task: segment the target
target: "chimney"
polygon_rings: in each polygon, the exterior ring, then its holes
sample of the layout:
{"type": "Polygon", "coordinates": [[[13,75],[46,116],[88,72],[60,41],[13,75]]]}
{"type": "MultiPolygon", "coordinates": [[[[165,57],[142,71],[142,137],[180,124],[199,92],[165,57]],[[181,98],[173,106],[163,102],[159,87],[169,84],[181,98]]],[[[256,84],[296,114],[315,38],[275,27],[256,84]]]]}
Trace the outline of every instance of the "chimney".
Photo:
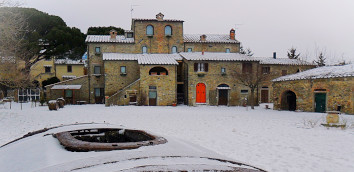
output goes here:
{"type": "Polygon", "coordinates": [[[112,29],[110,32],[110,38],[112,39],[116,39],[117,33],[117,31],[112,29]]]}
{"type": "Polygon", "coordinates": [[[156,15],[156,19],[159,21],[163,21],[164,16],[160,11],[160,13],[156,15]]]}
{"type": "Polygon", "coordinates": [[[235,40],[235,30],[232,28],[230,31],[230,38],[231,40],[235,40]]]}
{"type": "Polygon", "coordinates": [[[273,58],[276,59],[276,52],[273,52],[273,58]]]}
{"type": "Polygon", "coordinates": [[[200,41],[206,41],[207,36],[205,35],[201,35],[200,37],[200,41]]]}

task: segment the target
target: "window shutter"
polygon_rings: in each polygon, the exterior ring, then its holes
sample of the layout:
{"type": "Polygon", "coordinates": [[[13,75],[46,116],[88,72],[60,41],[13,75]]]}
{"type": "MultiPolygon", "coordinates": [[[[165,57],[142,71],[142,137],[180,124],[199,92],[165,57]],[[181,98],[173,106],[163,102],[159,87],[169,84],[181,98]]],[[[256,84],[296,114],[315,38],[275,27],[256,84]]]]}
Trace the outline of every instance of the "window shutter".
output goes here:
{"type": "Polygon", "coordinates": [[[208,63],[204,63],[205,72],[208,72],[208,63]]]}
{"type": "Polygon", "coordinates": [[[197,72],[198,70],[198,63],[194,63],[194,72],[197,72]]]}

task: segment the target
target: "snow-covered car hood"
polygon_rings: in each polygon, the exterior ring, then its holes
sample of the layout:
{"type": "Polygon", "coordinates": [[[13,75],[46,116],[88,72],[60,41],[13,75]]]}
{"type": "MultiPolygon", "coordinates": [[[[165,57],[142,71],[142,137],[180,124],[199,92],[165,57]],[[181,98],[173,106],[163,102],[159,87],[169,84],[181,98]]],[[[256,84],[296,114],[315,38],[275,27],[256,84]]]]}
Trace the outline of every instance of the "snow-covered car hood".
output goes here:
{"type": "Polygon", "coordinates": [[[226,157],[217,154],[211,151],[196,145],[170,137],[164,137],[168,143],[150,146],[144,146],[137,149],[94,152],[74,152],[66,150],[53,135],[60,132],[83,129],[98,128],[123,128],[125,127],[108,124],[73,124],[75,125],[60,126],[40,131],[0,147],[0,171],[49,171],[53,172],[62,171],[178,171],[183,170],[188,171],[208,169],[206,170],[233,171],[239,170],[248,171],[264,171],[260,169],[240,162],[234,161],[226,157]]]}

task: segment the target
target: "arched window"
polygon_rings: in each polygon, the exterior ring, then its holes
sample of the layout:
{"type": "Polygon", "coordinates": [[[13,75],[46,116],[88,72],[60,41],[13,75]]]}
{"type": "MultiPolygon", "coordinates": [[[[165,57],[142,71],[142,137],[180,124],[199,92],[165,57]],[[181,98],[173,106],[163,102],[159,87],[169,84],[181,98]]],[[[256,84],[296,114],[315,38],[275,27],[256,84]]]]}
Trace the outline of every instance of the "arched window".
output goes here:
{"type": "Polygon", "coordinates": [[[154,29],[152,25],[148,25],[146,28],[146,33],[148,36],[153,35],[154,35],[154,29]]]}
{"type": "Polygon", "coordinates": [[[178,47],[174,46],[172,48],[172,54],[178,53],[177,52],[177,48],[178,47]]]}
{"type": "Polygon", "coordinates": [[[143,46],[142,48],[142,52],[143,54],[147,54],[147,50],[148,51],[146,46],[143,46]]]}
{"type": "Polygon", "coordinates": [[[151,69],[150,68],[149,75],[168,75],[168,71],[164,68],[162,67],[155,67],[151,69]]]}
{"type": "Polygon", "coordinates": [[[165,27],[165,35],[167,36],[171,36],[172,34],[172,27],[168,25],[168,26],[165,27]]]}

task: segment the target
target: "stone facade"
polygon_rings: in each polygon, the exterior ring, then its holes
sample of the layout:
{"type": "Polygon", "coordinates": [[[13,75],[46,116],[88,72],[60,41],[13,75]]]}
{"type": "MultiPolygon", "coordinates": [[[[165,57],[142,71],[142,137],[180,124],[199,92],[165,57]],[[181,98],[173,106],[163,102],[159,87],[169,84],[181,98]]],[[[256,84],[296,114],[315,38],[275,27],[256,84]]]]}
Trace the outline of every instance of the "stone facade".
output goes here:
{"type": "Polygon", "coordinates": [[[286,75],[297,73],[303,71],[314,68],[316,66],[312,65],[290,65],[270,64],[261,64],[261,70],[264,68],[269,68],[270,70],[271,76],[268,81],[263,82],[259,87],[258,94],[258,98],[259,102],[264,103],[268,103],[266,102],[262,102],[262,90],[268,90],[268,102],[273,102],[273,88],[272,84],[273,84],[271,80],[279,77],[283,76],[283,71],[286,71],[286,75]]]}
{"type": "Polygon", "coordinates": [[[177,78],[177,74],[176,65],[140,65],[140,76],[141,80],[140,82],[141,100],[141,105],[150,105],[149,100],[149,91],[151,91],[151,86],[156,88],[152,89],[154,92],[155,90],[157,94],[157,98],[156,105],[161,106],[172,105],[173,103],[177,103],[177,82],[176,84],[177,78]],[[149,72],[153,67],[162,67],[166,69],[168,73],[167,75],[150,75],[149,72]]]}
{"type": "Polygon", "coordinates": [[[326,109],[324,110],[329,111],[338,110],[338,106],[341,106],[341,112],[349,114],[354,114],[354,77],[345,77],[343,78],[335,78],[307,80],[281,81],[273,83],[273,89],[274,109],[280,110],[285,108],[282,103],[284,98],[283,94],[288,91],[295,93],[296,97],[296,110],[314,112],[315,110],[315,93],[324,93],[326,96],[326,109]]]}
{"type": "MultiPolygon", "coordinates": [[[[228,91],[228,101],[227,105],[232,106],[243,105],[245,98],[249,99],[250,92],[245,93],[241,93],[241,90],[249,90],[248,88],[238,82],[234,74],[235,72],[240,73],[242,72],[242,62],[233,62],[211,61],[185,61],[187,78],[185,86],[187,98],[188,105],[192,106],[196,106],[196,87],[198,83],[203,83],[206,87],[206,105],[218,105],[219,95],[217,87],[220,85],[225,84],[231,88],[228,91]],[[208,63],[208,72],[194,72],[194,63],[208,63]],[[224,73],[221,72],[221,68],[225,68],[226,72],[224,73]]],[[[259,64],[256,62],[249,62],[255,67],[252,67],[254,75],[257,69],[256,69],[259,64]]]]}

